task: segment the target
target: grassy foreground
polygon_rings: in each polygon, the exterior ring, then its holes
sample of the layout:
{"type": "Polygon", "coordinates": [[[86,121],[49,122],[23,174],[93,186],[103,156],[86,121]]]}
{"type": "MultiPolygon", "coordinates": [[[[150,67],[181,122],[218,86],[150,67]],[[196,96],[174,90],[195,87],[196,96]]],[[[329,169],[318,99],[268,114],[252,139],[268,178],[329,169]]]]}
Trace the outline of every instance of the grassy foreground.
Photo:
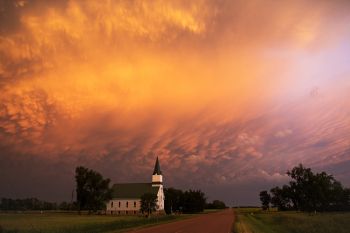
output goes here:
{"type": "Polygon", "coordinates": [[[152,225],[191,217],[186,215],[176,216],[164,216],[148,218],[133,216],[107,216],[103,215],[99,216],[95,215],[80,215],[69,213],[42,213],[44,214],[36,213],[14,213],[8,214],[4,213],[0,213],[0,233],[57,233],[112,233],[121,232],[127,229],[138,227],[152,225]]]}
{"type": "Polygon", "coordinates": [[[350,233],[350,213],[322,213],[312,214],[296,212],[279,212],[275,211],[269,212],[264,212],[259,209],[241,209],[235,209],[236,215],[236,219],[234,229],[235,233],[350,233]]]}

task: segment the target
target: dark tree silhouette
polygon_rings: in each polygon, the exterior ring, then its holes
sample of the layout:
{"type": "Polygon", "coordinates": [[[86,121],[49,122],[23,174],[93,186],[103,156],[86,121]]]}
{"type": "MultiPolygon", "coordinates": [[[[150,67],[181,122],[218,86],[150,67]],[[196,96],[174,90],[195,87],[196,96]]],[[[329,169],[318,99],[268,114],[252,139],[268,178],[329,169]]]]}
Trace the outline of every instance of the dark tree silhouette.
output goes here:
{"type": "Polygon", "coordinates": [[[206,202],[205,194],[202,191],[198,190],[188,190],[190,191],[185,191],[183,195],[183,212],[186,213],[191,213],[202,212],[204,209],[206,202]]]}
{"type": "Polygon", "coordinates": [[[157,195],[153,193],[146,193],[141,196],[141,212],[145,214],[146,213],[149,217],[152,213],[152,212],[156,211],[157,205],[157,195]]]}
{"type": "Polygon", "coordinates": [[[76,183],[77,203],[79,212],[84,209],[91,211],[96,211],[105,207],[105,202],[111,198],[112,191],[109,186],[110,180],[108,179],[104,179],[101,174],[93,170],[81,166],[76,168],[76,176],[75,174],[76,183]]]}
{"type": "Polygon", "coordinates": [[[219,200],[215,200],[211,203],[207,203],[205,207],[207,209],[223,209],[227,208],[224,202],[223,202],[219,200]]]}
{"type": "Polygon", "coordinates": [[[285,185],[281,188],[277,187],[271,189],[271,204],[281,210],[286,210],[291,209],[303,211],[337,211],[350,210],[350,191],[348,188],[344,188],[341,183],[332,176],[324,172],[314,174],[310,168],[306,168],[301,164],[286,173],[293,179],[289,183],[289,185],[285,185]]]}
{"type": "Polygon", "coordinates": [[[19,210],[23,211],[30,210],[56,210],[59,206],[55,203],[44,201],[39,200],[36,198],[15,199],[8,198],[1,198],[0,206],[0,210],[19,210]]]}
{"type": "Polygon", "coordinates": [[[170,214],[175,212],[182,213],[191,213],[202,212],[204,209],[206,205],[206,200],[205,195],[202,191],[198,190],[189,190],[184,192],[181,190],[176,189],[172,188],[169,188],[164,190],[165,198],[165,210],[167,214],[170,214]]]}
{"type": "Polygon", "coordinates": [[[266,191],[261,191],[259,195],[260,197],[260,202],[261,200],[263,210],[268,210],[270,205],[271,199],[271,197],[269,193],[265,190],[266,191]]]}
{"type": "Polygon", "coordinates": [[[271,199],[271,203],[273,207],[277,207],[279,211],[280,210],[286,210],[290,208],[290,204],[289,193],[290,191],[288,186],[286,185],[285,184],[282,188],[278,187],[272,188],[270,191],[272,195],[271,199]]]}
{"type": "Polygon", "coordinates": [[[178,213],[182,211],[183,201],[183,191],[178,189],[172,188],[166,188],[165,190],[164,188],[165,201],[164,206],[165,204],[165,211],[167,214],[178,213]]]}

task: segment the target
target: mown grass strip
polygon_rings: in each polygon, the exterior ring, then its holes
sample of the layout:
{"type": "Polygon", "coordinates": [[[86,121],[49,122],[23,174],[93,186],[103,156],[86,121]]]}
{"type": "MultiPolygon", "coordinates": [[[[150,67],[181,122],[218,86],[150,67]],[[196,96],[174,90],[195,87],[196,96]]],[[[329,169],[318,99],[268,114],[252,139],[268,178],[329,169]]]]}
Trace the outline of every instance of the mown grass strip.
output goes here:
{"type": "Polygon", "coordinates": [[[322,213],[312,214],[296,212],[265,212],[259,211],[252,212],[244,211],[236,211],[237,217],[236,223],[234,227],[236,233],[350,233],[350,213],[322,213]]]}
{"type": "Polygon", "coordinates": [[[125,218],[119,219],[116,217],[115,221],[106,222],[98,223],[86,223],[86,222],[69,226],[65,226],[65,223],[58,226],[54,226],[54,225],[50,228],[45,225],[46,223],[41,222],[41,224],[35,225],[34,224],[29,227],[23,228],[18,227],[14,226],[13,228],[9,229],[5,229],[4,227],[0,227],[0,233],[55,233],[96,233],[115,232],[119,232],[123,230],[132,228],[136,227],[153,225],[163,223],[170,222],[176,220],[182,219],[188,216],[175,216],[171,215],[169,216],[164,216],[156,218],[154,217],[149,219],[147,218],[133,218],[129,220],[125,218]]]}

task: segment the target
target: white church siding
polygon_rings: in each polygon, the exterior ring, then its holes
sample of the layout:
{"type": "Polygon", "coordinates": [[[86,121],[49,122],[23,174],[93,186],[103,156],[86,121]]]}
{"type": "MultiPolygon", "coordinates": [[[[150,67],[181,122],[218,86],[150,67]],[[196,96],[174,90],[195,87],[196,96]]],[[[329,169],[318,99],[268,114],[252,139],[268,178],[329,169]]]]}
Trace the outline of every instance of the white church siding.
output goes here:
{"type": "Polygon", "coordinates": [[[164,198],[165,200],[164,195],[163,187],[162,185],[159,189],[157,196],[157,210],[160,211],[164,210],[164,198]]]}
{"type": "Polygon", "coordinates": [[[107,214],[117,214],[122,215],[139,214],[141,206],[141,200],[139,199],[111,199],[107,204],[107,214]]]}

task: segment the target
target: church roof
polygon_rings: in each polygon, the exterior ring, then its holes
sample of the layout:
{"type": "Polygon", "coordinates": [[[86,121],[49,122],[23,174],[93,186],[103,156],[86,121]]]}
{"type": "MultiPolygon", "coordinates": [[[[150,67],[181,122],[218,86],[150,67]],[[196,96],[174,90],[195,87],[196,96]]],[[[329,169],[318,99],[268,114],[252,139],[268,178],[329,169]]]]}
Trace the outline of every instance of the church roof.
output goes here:
{"type": "Polygon", "coordinates": [[[159,188],[160,187],[152,187],[152,183],[121,183],[119,184],[114,184],[112,188],[113,190],[112,194],[112,198],[120,198],[118,199],[127,198],[135,198],[140,199],[143,194],[148,193],[153,193],[157,195],[159,188]]]}
{"type": "Polygon", "coordinates": [[[162,174],[160,168],[159,160],[158,159],[158,155],[157,157],[154,169],[153,175],[157,175],[155,174],[160,175],[162,174]]]}

